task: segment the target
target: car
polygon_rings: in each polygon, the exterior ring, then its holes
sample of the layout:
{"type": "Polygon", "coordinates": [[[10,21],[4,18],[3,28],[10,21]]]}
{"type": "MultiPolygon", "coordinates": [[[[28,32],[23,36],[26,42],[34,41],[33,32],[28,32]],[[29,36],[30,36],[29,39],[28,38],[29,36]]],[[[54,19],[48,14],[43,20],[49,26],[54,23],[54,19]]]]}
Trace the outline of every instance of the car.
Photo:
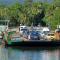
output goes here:
{"type": "Polygon", "coordinates": [[[11,42],[19,42],[23,40],[21,39],[19,34],[12,34],[11,37],[11,42]]]}
{"type": "Polygon", "coordinates": [[[55,40],[55,34],[53,33],[48,33],[45,37],[45,39],[49,41],[49,40],[52,41],[50,40],[55,40]]]}
{"type": "Polygon", "coordinates": [[[28,30],[27,26],[23,26],[25,25],[19,27],[20,34],[23,34],[23,32],[28,30]]]}
{"type": "Polygon", "coordinates": [[[45,34],[41,31],[36,31],[39,33],[40,39],[40,40],[44,40],[44,36],[45,34]]]}
{"type": "Polygon", "coordinates": [[[24,31],[23,34],[23,38],[24,38],[28,39],[29,31],[24,31]]]}
{"type": "Polygon", "coordinates": [[[38,32],[36,31],[31,31],[29,35],[29,39],[32,40],[40,40],[40,37],[38,32]]]}

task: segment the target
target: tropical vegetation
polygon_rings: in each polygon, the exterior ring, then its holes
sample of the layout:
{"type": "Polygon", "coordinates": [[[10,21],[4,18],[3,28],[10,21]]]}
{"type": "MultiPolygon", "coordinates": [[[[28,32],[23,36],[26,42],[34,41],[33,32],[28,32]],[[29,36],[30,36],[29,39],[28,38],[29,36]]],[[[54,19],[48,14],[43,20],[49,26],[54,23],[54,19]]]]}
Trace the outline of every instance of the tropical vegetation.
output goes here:
{"type": "Polygon", "coordinates": [[[56,28],[59,23],[60,25],[60,0],[54,0],[54,1],[50,3],[46,2],[34,2],[31,0],[27,0],[22,4],[18,2],[16,2],[16,3],[9,6],[1,5],[0,6],[0,20],[10,20],[10,24],[12,24],[16,26],[20,24],[32,25],[32,24],[36,26],[39,24],[42,26],[50,26],[50,28],[55,29],[56,28]]]}

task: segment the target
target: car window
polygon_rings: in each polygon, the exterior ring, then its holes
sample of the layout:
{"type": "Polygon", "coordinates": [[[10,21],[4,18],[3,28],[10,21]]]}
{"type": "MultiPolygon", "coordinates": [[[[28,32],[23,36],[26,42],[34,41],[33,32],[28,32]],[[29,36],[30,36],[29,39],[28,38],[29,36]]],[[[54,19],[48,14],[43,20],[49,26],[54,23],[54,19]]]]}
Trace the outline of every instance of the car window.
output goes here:
{"type": "Polygon", "coordinates": [[[27,29],[20,29],[23,31],[27,31],[27,29]]]}
{"type": "Polygon", "coordinates": [[[14,38],[21,38],[19,37],[11,37],[14,38]]]}
{"type": "Polygon", "coordinates": [[[48,36],[54,36],[54,34],[48,34],[48,36]]]}
{"type": "Polygon", "coordinates": [[[54,34],[51,34],[51,36],[54,36],[54,34]]]}
{"type": "Polygon", "coordinates": [[[31,35],[38,35],[38,32],[33,32],[35,31],[31,32],[31,35]]]}
{"type": "Polygon", "coordinates": [[[19,37],[12,37],[12,40],[19,40],[21,38],[19,37]]]}

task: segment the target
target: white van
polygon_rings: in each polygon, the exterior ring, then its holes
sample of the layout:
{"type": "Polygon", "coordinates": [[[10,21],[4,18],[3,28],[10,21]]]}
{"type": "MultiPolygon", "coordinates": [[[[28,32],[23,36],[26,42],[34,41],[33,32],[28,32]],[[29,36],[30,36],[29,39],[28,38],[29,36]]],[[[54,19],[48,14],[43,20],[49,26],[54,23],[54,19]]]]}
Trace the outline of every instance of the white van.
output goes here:
{"type": "Polygon", "coordinates": [[[23,31],[27,31],[28,27],[27,29],[27,26],[23,26],[25,25],[19,27],[20,34],[24,33],[23,32],[23,31]]]}
{"type": "Polygon", "coordinates": [[[43,30],[41,31],[49,31],[51,30],[47,27],[43,27],[43,30]]]}

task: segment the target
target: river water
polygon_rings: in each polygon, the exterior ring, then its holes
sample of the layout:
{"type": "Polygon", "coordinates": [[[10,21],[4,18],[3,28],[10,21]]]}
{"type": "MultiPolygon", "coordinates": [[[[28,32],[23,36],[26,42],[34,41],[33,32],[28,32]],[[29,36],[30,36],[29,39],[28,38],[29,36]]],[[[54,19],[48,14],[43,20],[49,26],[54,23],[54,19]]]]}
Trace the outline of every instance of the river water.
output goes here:
{"type": "Polygon", "coordinates": [[[22,49],[18,48],[20,49],[16,48],[10,47],[7,48],[0,46],[0,60],[60,60],[60,49],[59,48],[53,49],[55,48],[50,49],[52,48],[44,49],[40,49],[42,48],[36,49],[38,48],[34,49],[35,48],[29,49],[30,48],[26,49],[22,49]]]}

